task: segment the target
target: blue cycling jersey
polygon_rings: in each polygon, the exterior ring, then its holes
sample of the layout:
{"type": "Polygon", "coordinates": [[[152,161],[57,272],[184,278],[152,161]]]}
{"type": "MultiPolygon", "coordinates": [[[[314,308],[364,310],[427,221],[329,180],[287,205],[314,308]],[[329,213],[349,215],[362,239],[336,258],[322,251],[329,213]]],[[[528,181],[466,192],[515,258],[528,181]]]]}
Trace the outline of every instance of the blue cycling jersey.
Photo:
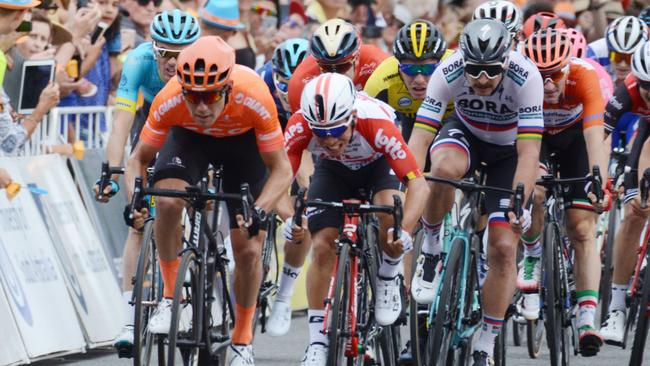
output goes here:
{"type": "Polygon", "coordinates": [[[116,97],[116,108],[135,113],[139,89],[143,92],[145,101],[151,102],[155,96],[166,84],[159,75],[158,69],[151,42],[145,42],[130,52],[124,64],[122,73],[116,97]]]}
{"type": "Polygon", "coordinates": [[[272,63],[273,62],[269,61],[258,69],[257,72],[267,85],[273,97],[278,113],[278,115],[283,131],[291,115],[291,113],[285,110],[279,98],[278,97],[276,88],[273,79],[273,72],[272,63]]]}

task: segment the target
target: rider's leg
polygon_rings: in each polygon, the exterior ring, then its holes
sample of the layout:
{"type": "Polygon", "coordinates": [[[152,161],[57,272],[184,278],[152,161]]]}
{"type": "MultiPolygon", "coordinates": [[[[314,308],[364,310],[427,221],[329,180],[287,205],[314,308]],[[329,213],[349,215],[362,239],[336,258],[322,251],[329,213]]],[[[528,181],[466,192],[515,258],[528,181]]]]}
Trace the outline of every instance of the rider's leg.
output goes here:
{"type": "MultiPolygon", "coordinates": [[[[519,270],[517,282],[518,287],[523,291],[529,293],[537,293],[540,279],[541,267],[540,260],[542,252],[541,236],[544,220],[544,206],[545,188],[537,186],[534,191],[533,198],[533,204],[531,214],[531,228],[520,237],[523,245],[523,265],[519,270]]],[[[533,307],[530,311],[526,311],[527,318],[536,318],[536,307],[533,307]]],[[[545,173],[540,168],[540,174],[545,173]]]]}
{"type": "Polygon", "coordinates": [[[129,228],[122,257],[122,295],[126,318],[125,321],[125,325],[133,326],[134,322],[134,307],[130,303],[132,299],[132,294],[134,285],[133,280],[136,271],[137,263],[140,252],[142,236],[142,233],[132,228],[129,228]]]}
{"type": "Polygon", "coordinates": [[[231,227],[230,235],[235,262],[234,279],[234,289],[236,306],[235,315],[236,320],[231,339],[232,344],[241,345],[247,345],[251,344],[253,336],[252,331],[252,327],[256,305],[257,297],[262,276],[261,257],[261,251],[263,239],[265,235],[265,231],[260,231],[259,235],[252,238],[248,238],[248,233],[231,227]]]}

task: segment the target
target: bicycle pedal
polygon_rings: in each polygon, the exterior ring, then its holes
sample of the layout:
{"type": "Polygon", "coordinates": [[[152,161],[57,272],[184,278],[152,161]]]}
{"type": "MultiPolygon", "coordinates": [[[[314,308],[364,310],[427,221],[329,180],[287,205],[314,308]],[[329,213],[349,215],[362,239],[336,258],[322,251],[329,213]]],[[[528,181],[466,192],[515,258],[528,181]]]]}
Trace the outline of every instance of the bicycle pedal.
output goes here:
{"type": "Polygon", "coordinates": [[[122,346],[117,346],[116,349],[118,354],[118,358],[126,358],[130,359],[133,358],[133,346],[121,345],[122,346]]]}

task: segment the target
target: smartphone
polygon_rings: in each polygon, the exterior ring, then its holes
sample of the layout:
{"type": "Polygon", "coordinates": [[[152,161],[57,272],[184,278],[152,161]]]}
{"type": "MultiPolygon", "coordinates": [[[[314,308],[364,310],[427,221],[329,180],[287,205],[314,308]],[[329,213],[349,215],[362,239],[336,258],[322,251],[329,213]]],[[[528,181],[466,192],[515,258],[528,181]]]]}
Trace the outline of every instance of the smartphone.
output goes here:
{"type": "Polygon", "coordinates": [[[108,27],[108,24],[104,22],[99,22],[97,26],[93,32],[91,36],[91,44],[95,44],[98,39],[102,36],[108,27]]]}
{"type": "Polygon", "coordinates": [[[16,28],[16,32],[23,33],[27,33],[31,32],[32,28],[32,25],[31,21],[22,21],[18,27],[16,28]]]}

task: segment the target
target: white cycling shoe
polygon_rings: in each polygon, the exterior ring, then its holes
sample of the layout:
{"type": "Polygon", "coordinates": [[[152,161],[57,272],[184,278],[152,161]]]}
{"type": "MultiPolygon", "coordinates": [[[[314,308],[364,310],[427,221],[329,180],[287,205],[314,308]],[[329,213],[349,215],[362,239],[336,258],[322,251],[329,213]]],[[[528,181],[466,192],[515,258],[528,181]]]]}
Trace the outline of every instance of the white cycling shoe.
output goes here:
{"type": "Polygon", "coordinates": [[[305,352],[305,356],[301,362],[300,366],[325,366],[327,362],[327,357],[328,347],[321,343],[314,343],[309,345],[305,352]]]}
{"type": "Polygon", "coordinates": [[[601,325],[600,333],[603,338],[605,343],[618,346],[623,346],[623,341],[626,324],[626,311],[615,310],[608,313],[607,320],[601,325]]]}
{"type": "Polygon", "coordinates": [[[521,310],[521,315],[527,320],[531,320],[533,321],[539,319],[540,305],[540,300],[539,293],[532,293],[528,294],[523,294],[523,300],[521,310]]]}
{"type": "Polygon", "coordinates": [[[277,299],[276,300],[272,308],[271,313],[266,323],[266,333],[271,336],[275,337],[282,336],[288,333],[291,325],[291,318],[292,314],[291,303],[277,299]]]}
{"type": "Polygon", "coordinates": [[[375,318],[378,324],[382,326],[392,325],[398,318],[402,309],[402,305],[400,293],[400,284],[398,276],[392,279],[386,279],[378,277],[376,284],[375,311],[375,318]]]}
{"type": "Polygon", "coordinates": [[[433,301],[438,289],[440,281],[439,276],[442,266],[442,262],[439,255],[434,256],[427,254],[421,254],[417,260],[417,264],[411,286],[411,293],[416,302],[420,304],[431,304],[433,301]]]}
{"type": "Polygon", "coordinates": [[[165,298],[161,299],[148,323],[148,332],[155,334],[168,334],[170,329],[171,324],[171,320],[172,312],[171,314],[172,300],[170,299],[165,298]]]}
{"type": "Polygon", "coordinates": [[[252,345],[230,345],[228,361],[227,366],[254,366],[254,354],[252,345]]]}

